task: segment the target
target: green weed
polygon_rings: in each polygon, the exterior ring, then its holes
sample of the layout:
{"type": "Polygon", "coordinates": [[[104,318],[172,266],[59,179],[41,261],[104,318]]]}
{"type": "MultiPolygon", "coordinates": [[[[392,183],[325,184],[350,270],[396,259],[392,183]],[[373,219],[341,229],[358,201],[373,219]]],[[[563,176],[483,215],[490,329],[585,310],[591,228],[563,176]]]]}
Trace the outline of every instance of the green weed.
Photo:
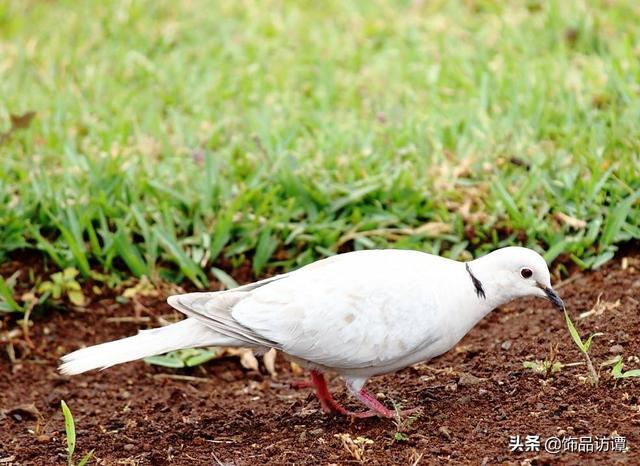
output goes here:
{"type": "Polygon", "coordinates": [[[623,372],[622,371],[624,364],[623,358],[619,357],[617,361],[612,368],[611,373],[612,377],[616,380],[620,379],[629,378],[640,377],[640,369],[634,369],[623,372]]]}
{"type": "Polygon", "coordinates": [[[79,272],[75,268],[69,267],[60,272],[57,272],[51,275],[49,280],[43,281],[38,288],[38,292],[44,295],[51,296],[54,300],[58,300],[63,297],[66,296],[73,305],[82,306],[85,304],[85,298],[81,286],[76,279],[79,272]]]}
{"type": "Polygon", "coordinates": [[[177,368],[192,367],[200,365],[216,357],[218,353],[217,348],[191,348],[193,349],[178,350],[162,355],[148,357],[143,360],[149,364],[172,368],[177,368]]]}
{"type": "MultiPolygon", "coordinates": [[[[70,410],[64,400],[61,400],[61,406],[65,422],[65,427],[67,443],[67,466],[74,466],[73,458],[76,445],[76,435],[74,419],[70,410]]],[[[85,466],[91,458],[93,454],[93,449],[83,456],[77,466],[85,466]]]]}
{"type": "Polygon", "coordinates": [[[558,361],[552,362],[546,359],[545,360],[525,361],[523,363],[523,367],[526,368],[531,369],[535,372],[542,375],[547,378],[561,370],[563,366],[561,362],[558,361]]]}
{"type": "Polygon", "coordinates": [[[409,440],[409,435],[407,432],[415,422],[420,417],[421,413],[417,412],[416,414],[408,415],[403,416],[401,406],[400,404],[393,401],[393,406],[396,413],[394,420],[394,424],[393,441],[401,442],[405,442],[409,440]]]}
{"type": "Polygon", "coordinates": [[[585,359],[588,371],[589,379],[594,386],[597,386],[599,382],[599,374],[595,369],[589,355],[589,350],[594,337],[603,335],[603,333],[595,333],[590,335],[586,340],[582,340],[565,308],[564,312],[565,320],[571,337],[585,359]]]}
{"type": "Polygon", "coordinates": [[[564,366],[558,359],[558,350],[557,345],[550,345],[548,354],[544,360],[526,361],[523,362],[523,367],[532,370],[541,375],[546,379],[550,377],[556,373],[561,371],[564,366]]]}

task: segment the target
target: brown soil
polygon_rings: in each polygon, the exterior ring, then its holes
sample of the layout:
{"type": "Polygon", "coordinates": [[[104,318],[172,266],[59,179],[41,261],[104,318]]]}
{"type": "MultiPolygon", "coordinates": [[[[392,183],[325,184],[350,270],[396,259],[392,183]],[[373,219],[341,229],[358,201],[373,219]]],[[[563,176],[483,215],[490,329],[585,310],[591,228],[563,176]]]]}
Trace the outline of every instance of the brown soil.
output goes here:
{"type": "MultiPolygon", "coordinates": [[[[117,305],[111,298],[96,302],[85,312],[52,312],[35,322],[30,334],[37,349],[28,352],[23,341],[14,339],[15,362],[3,348],[0,356],[0,461],[5,464],[40,465],[65,464],[65,437],[60,402],[63,398],[74,413],[77,431],[77,457],[95,448],[94,464],[164,465],[229,464],[357,464],[357,454],[336,434],[348,434],[353,441],[362,436],[373,442],[364,446],[363,462],[382,464],[640,464],[637,450],[640,444],[639,380],[612,381],[608,368],[602,369],[600,388],[594,388],[584,381],[585,366],[566,367],[549,379],[523,368],[523,361],[547,358],[551,345],[558,345],[557,359],[565,364],[582,360],[568,333],[562,315],[541,300],[521,300],[491,313],[452,351],[436,360],[370,381],[368,387],[388,404],[393,400],[407,407],[423,407],[424,414],[410,425],[398,426],[393,421],[377,419],[353,420],[323,414],[310,389],[292,389],[289,383],[300,378],[280,355],[278,361],[279,377],[275,380],[262,373],[244,370],[236,358],[222,358],[189,370],[171,370],[136,362],[72,378],[62,377],[56,373],[57,357],[76,348],[133,334],[144,325],[157,325],[157,316],[172,314],[160,298],[145,298],[150,323],[112,322],[113,316],[132,317],[135,313],[132,305],[117,305]],[[627,437],[628,453],[559,454],[508,451],[509,435],[572,436],[609,436],[615,433],[627,437]],[[407,439],[393,440],[399,429],[407,439]],[[179,380],[175,375],[189,376],[193,379],[179,380]]],[[[640,368],[640,260],[630,258],[625,269],[619,260],[596,272],[575,275],[559,289],[574,317],[595,307],[599,295],[602,312],[576,322],[581,334],[599,331],[606,335],[595,338],[591,352],[595,364],[603,362],[621,350],[625,358],[636,356],[624,369],[640,368]]],[[[334,378],[330,384],[338,399],[356,408],[339,379],[334,378]]]]}

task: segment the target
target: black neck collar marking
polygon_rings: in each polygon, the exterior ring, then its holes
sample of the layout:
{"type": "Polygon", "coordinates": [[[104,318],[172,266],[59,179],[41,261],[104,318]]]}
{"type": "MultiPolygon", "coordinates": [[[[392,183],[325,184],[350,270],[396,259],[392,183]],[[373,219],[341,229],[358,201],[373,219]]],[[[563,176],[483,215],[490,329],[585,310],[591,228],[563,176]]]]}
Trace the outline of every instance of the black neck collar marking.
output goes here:
{"type": "Polygon", "coordinates": [[[466,262],[465,266],[468,273],[471,279],[477,295],[479,299],[480,298],[486,299],[485,291],[484,290],[482,284],[478,278],[472,273],[471,269],[468,264],[466,262]]]}

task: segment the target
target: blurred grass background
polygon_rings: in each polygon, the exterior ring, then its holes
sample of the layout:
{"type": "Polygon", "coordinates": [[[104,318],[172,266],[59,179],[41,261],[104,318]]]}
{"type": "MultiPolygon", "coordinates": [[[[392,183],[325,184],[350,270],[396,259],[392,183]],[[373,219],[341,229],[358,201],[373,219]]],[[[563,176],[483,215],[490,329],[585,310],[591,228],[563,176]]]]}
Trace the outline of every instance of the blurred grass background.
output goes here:
{"type": "Polygon", "coordinates": [[[545,252],[549,261],[562,255],[585,267],[597,267],[612,257],[619,243],[640,237],[640,27],[640,3],[632,1],[262,1],[4,0],[0,10],[0,259],[23,249],[38,249],[55,268],[75,267],[85,278],[95,271],[112,275],[147,275],[205,286],[214,266],[230,271],[250,261],[256,276],[278,269],[295,267],[339,250],[379,247],[414,248],[462,260],[502,245],[524,244],[545,252]]]}

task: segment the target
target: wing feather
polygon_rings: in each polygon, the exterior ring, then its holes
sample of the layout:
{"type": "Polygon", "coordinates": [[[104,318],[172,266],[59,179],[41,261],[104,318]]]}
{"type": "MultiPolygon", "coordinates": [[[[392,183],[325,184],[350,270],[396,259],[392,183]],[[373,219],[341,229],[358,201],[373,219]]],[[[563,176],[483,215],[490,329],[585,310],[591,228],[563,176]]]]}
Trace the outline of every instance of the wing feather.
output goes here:
{"type": "Polygon", "coordinates": [[[285,278],[288,274],[284,274],[229,290],[217,292],[199,292],[170,296],[167,301],[171,306],[188,316],[196,319],[208,327],[224,335],[246,342],[248,346],[265,346],[280,349],[280,344],[265,338],[248,327],[241,324],[233,318],[231,311],[235,305],[250,294],[255,289],[285,278]]]}

